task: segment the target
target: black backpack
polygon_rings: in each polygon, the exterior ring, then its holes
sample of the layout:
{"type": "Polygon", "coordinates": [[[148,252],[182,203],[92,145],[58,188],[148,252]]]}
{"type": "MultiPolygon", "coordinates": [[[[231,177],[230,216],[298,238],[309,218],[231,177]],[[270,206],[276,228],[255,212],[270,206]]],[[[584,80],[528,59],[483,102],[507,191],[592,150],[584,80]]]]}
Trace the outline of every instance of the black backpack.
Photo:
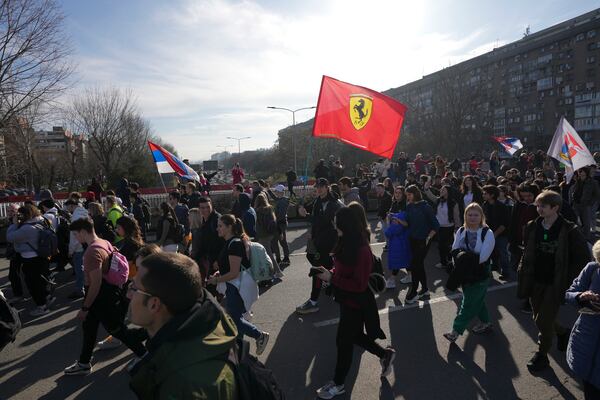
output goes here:
{"type": "Polygon", "coordinates": [[[240,346],[236,343],[230,352],[227,361],[231,366],[237,379],[239,393],[238,400],[284,400],[285,396],[274,376],[273,371],[268,368],[254,356],[249,353],[250,344],[246,341],[242,341],[240,346]]]}
{"type": "Polygon", "coordinates": [[[9,304],[2,293],[0,291],[0,351],[9,343],[14,342],[17,334],[21,328],[21,322],[17,310],[9,304]]]}
{"type": "Polygon", "coordinates": [[[39,230],[37,245],[37,249],[30,243],[26,244],[35,251],[39,257],[46,258],[50,258],[58,254],[58,236],[51,223],[48,219],[44,218],[43,221],[32,223],[35,228],[39,230]]]}

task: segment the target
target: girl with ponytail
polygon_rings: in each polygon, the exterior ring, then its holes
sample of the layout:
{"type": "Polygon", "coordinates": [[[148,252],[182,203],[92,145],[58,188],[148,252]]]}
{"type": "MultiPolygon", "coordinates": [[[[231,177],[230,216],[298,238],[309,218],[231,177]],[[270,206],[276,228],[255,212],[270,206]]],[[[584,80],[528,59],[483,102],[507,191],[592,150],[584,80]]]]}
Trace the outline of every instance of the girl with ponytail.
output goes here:
{"type": "Polygon", "coordinates": [[[225,244],[216,262],[218,271],[207,280],[209,284],[217,285],[221,283],[226,283],[226,309],[238,328],[238,334],[241,339],[244,334],[255,339],[257,347],[256,355],[262,354],[268,342],[269,334],[261,331],[254,325],[245,319],[244,315],[247,311],[240,293],[241,282],[240,277],[241,270],[250,268],[248,237],[244,230],[242,221],[231,214],[225,214],[219,218],[217,229],[218,235],[225,240],[225,244]]]}

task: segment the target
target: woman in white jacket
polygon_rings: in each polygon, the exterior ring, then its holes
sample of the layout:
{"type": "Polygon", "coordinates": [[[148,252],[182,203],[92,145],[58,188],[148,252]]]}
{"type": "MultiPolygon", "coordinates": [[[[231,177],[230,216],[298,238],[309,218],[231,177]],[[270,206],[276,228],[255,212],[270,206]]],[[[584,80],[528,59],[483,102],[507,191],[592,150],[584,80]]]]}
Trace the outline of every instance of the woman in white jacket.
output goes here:
{"type": "Polygon", "coordinates": [[[473,333],[484,333],[491,328],[490,320],[485,301],[490,275],[489,259],[495,246],[495,238],[492,230],[487,227],[483,210],[477,203],[472,203],[464,210],[464,226],[457,231],[452,248],[454,250],[460,249],[479,255],[479,263],[478,267],[484,269],[481,274],[484,278],[472,283],[466,283],[462,284],[463,298],[458,313],[454,321],[452,331],[444,334],[445,338],[453,342],[463,333],[469,323],[474,317],[478,317],[481,322],[472,328],[473,333]]]}

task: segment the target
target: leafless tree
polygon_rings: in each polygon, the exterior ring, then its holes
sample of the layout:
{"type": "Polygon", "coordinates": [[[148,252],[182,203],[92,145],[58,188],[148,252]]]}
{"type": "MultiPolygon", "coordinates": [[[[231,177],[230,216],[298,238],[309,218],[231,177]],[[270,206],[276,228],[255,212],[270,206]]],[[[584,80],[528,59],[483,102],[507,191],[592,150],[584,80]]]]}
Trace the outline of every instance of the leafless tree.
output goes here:
{"type": "Polygon", "coordinates": [[[73,68],[69,57],[72,51],[69,39],[63,31],[64,17],[59,5],[53,0],[1,0],[0,5],[0,125],[11,123],[15,117],[21,117],[25,111],[36,104],[52,101],[65,90],[73,68]]]}
{"type": "Polygon", "coordinates": [[[66,109],[66,118],[72,131],[83,134],[88,138],[89,150],[91,154],[97,161],[103,172],[110,180],[114,180],[118,172],[127,171],[129,164],[137,155],[146,150],[146,142],[151,132],[149,124],[138,111],[131,91],[109,88],[91,88],[83,91],[66,109]]]}

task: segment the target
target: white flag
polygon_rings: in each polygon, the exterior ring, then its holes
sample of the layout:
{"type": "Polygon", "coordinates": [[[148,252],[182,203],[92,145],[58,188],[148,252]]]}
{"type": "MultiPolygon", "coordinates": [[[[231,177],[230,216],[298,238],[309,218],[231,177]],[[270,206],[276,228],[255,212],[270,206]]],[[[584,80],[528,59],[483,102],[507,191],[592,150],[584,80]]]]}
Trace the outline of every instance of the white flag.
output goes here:
{"type": "Polygon", "coordinates": [[[568,182],[570,181],[575,171],[581,168],[592,165],[596,163],[592,155],[583,141],[572,126],[568,122],[564,117],[561,117],[550,146],[548,150],[547,154],[562,163],[565,167],[568,182]]]}

